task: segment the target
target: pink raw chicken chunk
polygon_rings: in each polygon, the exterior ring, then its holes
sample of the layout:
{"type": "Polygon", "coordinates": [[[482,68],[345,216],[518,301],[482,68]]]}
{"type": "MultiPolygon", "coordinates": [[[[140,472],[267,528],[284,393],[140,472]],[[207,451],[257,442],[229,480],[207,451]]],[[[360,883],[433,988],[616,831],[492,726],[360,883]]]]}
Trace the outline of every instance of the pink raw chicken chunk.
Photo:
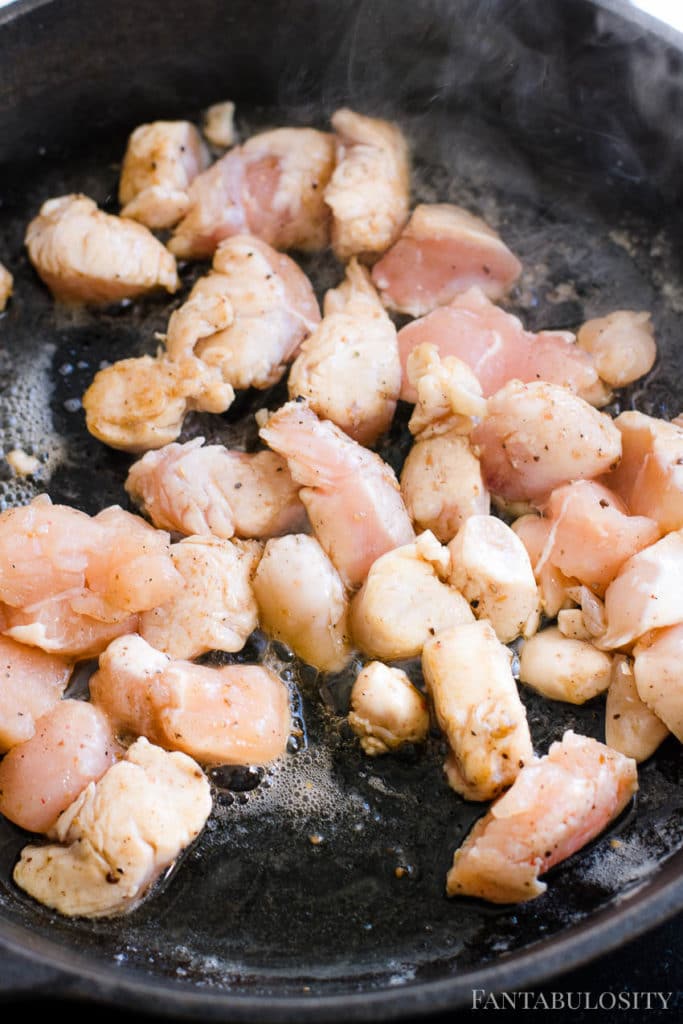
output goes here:
{"type": "Polygon", "coordinates": [[[600,381],[591,356],[576,345],[572,334],[565,331],[544,331],[536,334],[526,331],[519,319],[492,303],[479,287],[472,287],[446,305],[403,327],[397,334],[403,372],[401,399],[414,403],[417,396],[406,371],[409,354],[420,344],[430,343],[436,346],[442,359],[454,355],[469,365],[478,379],[485,397],[492,395],[513,378],[525,382],[543,380],[570,388],[593,404],[604,404],[607,392],[600,381]]]}
{"type": "Polygon", "coordinates": [[[578,735],[569,730],[560,741],[552,744],[547,755],[524,767],[509,790],[493,804],[489,812],[477,822],[462,846],[455,853],[452,867],[447,876],[447,895],[470,895],[497,903],[521,902],[540,896],[548,887],[537,879],[552,867],[580,849],[600,834],[625,807],[637,788],[637,768],[634,760],[589,737],[578,735]]]}
{"type": "Polygon", "coordinates": [[[10,747],[29,739],[34,734],[35,720],[47,712],[60,700],[71,675],[72,665],[70,660],[19,643],[7,637],[0,637],[0,753],[6,752],[10,747]]]}
{"type": "Polygon", "coordinates": [[[680,529],[683,525],[683,426],[630,410],[618,415],[614,421],[622,436],[622,458],[617,468],[604,482],[622,497],[633,513],[648,516],[659,523],[663,532],[680,529]]]}

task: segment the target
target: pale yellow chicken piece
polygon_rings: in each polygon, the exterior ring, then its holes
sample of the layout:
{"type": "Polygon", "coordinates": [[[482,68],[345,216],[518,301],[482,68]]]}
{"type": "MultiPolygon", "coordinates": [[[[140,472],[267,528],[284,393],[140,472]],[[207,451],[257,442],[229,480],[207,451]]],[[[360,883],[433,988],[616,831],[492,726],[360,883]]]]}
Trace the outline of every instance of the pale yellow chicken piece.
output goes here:
{"type": "Polygon", "coordinates": [[[623,310],[617,310],[605,316],[585,322],[577,332],[577,344],[591,355],[600,378],[613,388],[624,387],[648,373],[653,367],[657,354],[657,348],[650,314],[646,312],[623,310]]]}
{"type": "Polygon", "coordinates": [[[0,313],[4,311],[13,292],[14,280],[12,275],[4,265],[0,262],[0,313]]]}
{"type": "Polygon", "coordinates": [[[453,431],[464,434],[470,433],[477,421],[486,415],[488,402],[483,398],[481,385],[471,368],[462,360],[455,356],[445,356],[442,360],[436,345],[424,342],[413,349],[407,357],[407,375],[416,395],[416,403],[409,422],[409,429],[414,436],[422,439],[453,431]]]}
{"type": "Polygon", "coordinates": [[[605,707],[605,742],[610,747],[640,763],[648,759],[670,733],[665,724],[640,696],[637,686],[632,661],[624,655],[616,654],[612,660],[612,669],[605,707]]]}
{"type": "Polygon", "coordinates": [[[430,721],[428,703],[423,694],[413,685],[405,671],[374,661],[363,667],[352,687],[348,723],[359,738],[362,747],[366,754],[373,756],[389,753],[407,743],[418,743],[424,741],[428,733],[430,721]]]}
{"type": "Polygon", "coordinates": [[[225,101],[210,105],[204,113],[202,128],[205,137],[211,145],[220,148],[228,148],[234,145],[236,141],[236,133],[234,121],[235,113],[235,104],[231,101],[225,101]]]}
{"type": "Polygon", "coordinates": [[[528,685],[549,699],[580,705],[606,691],[610,684],[612,663],[610,655],[596,648],[591,642],[566,636],[555,626],[550,626],[537,633],[522,644],[520,652],[520,681],[528,685]]]}

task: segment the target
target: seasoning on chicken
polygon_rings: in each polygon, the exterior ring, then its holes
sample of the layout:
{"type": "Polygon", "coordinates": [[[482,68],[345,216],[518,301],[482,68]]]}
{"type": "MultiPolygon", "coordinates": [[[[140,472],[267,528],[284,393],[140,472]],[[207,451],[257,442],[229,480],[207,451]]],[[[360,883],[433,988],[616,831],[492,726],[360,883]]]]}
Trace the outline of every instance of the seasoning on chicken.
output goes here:
{"type": "Polygon", "coordinates": [[[251,584],[251,579],[261,553],[260,545],[253,541],[233,541],[205,536],[191,536],[172,546],[170,552],[173,563],[185,583],[168,601],[142,613],[139,622],[139,632],[149,644],[173,658],[192,660],[211,650],[233,652],[241,650],[258,623],[258,611],[251,584]]]}
{"type": "Polygon", "coordinates": [[[498,640],[491,624],[485,620],[452,626],[427,639],[422,652],[422,669],[437,721],[449,744],[450,753],[444,766],[449,785],[468,800],[490,800],[511,785],[524,765],[533,759],[533,750],[524,706],[520,699],[512,672],[510,650],[498,640]]]}
{"type": "Polygon", "coordinates": [[[263,539],[301,530],[306,526],[306,512],[298,497],[299,487],[292,480],[286,461],[271,451],[244,452],[228,449],[221,445],[206,445],[200,436],[183,444],[173,443],[147,453],[130,467],[124,487],[133,500],[158,528],[187,535],[213,535],[226,539],[233,537],[263,539]]]}
{"type": "Polygon", "coordinates": [[[428,531],[419,535],[416,541],[396,548],[379,557],[373,564],[363,585],[353,599],[351,606],[351,628],[354,641],[367,656],[388,661],[399,660],[419,656],[427,639],[454,625],[473,621],[473,615],[467,602],[460,592],[448,583],[451,564],[448,550],[428,531]]]}
{"type": "Polygon", "coordinates": [[[323,321],[303,343],[290,371],[288,385],[290,398],[304,397],[310,406],[321,418],[331,420],[362,445],[372,445],[391,425],[401,384],[401,371],[394,325],[386,313],[370,281],[369,273],[353,258],[347,267],[345,280],[341,287],[326,292],[323,321]]]}
{"type": "Polygon", "coordinates": [[[410,171],[408,145],[397,125],[386,121],[361,115],[347,108],[340,108],[330,119],[337,135],[337,163],[325,192],[325,201],[332,212],[332,245],[336,256],[343,263],[355,255],[364,261],[371,260],[386,250],[398,236],[409,214],[410,190],[410,171]]]}
{"type": "Polygon", "coordinates": [[[172,360],[181,361],[194,355],[205,364],[220,371],[222,379],[236,389],[267,388],[281,379],[289,363],[295,358],[301,343],[321,321],[318,303],[310,281],[294,261],[253,236],[240,234],[227,239],[219,245],[214,255],[212,272],[198,279],[185,303],[171,316],[165,341],[167,353],[172,360]],[[213,325],[204,313],[216,303],[223,303],[225,317],[213,325]]]}
{"type": "Polygon", "coordinates": [[[232,664],[218,668],[180,659],[172,659],[151,647],[140,635],[128,635],[115,640],[100,657],[98,670],[90,680],[91,700],[106,713],[115,728],[122,734],[142,735],[166,749],[179,750],[205,764],[263,764],[283,754],[291,731],[291,715],[287,688],[273,672],[260,665],[232,664]]]}
{"type": "Polygon", "coordinates": [[[82,397],[88,431],[100,441],[113,448],[133,453],[139,453],[169,445],[179,436],[187,413],[192,410],[219,413],[226,412],[234,399],[234,389],[223,380],[219,371],[197,359],[174,361],[162,356],[156,358],[147,355],[120,360],[98,371],[82,397]]]}
{"type": "Polygon", "coordinates": [[[304,402],[290,401],[274,413],[261,428],[260,436],[271,448],[286,458],[293,479],[302,486],[300,497],[306,509],[315,535],[335,566],[346,586],[354,588],[362,583],[374,561],[382,554],[414,539],[414,532],[393,470],[375,453],[361,446],[330,421],[320,419],[304,402]]]}
{"type": "Polygon", "coordinates": [[[447,894],[475,896],[496,903],[514,903],[533,899],[546,891],[547,885],[538,878],[601,834],[626,806],[638,787],[636,762],[598,741],[567,730],[561,740],[552,744],[547,755],[526,765],[512,786],[474,826],[463,844],[456,852],[447,879],[447,894]]]}
{"type": "Polygon", "coordinates": [[[208,169],[194,179],[189,190],[190,206],[187,214],[176,228],[167,248],[177,256],[186,259],[203,259],[211,256],[220,241],[235,234],[255,235],[277,249],[322,250],[329,242],[329,212],[324,200],[324,191],[334,167],[335,155],[334,139],[331,134],[308,128],[282,128],[253,135],[242,146],[231,149],[208,169]]]}
{"type": "Polygon", "coordinates": [[[664,533],[683,528],[683,426],[629,409],[615,418],[614,423],[620,432],[622,441],[622,460],[604,482],[624,500],[632,514],[648,516],[658,522],[664,533]]]}
{"type": "Polygon", "coordinates": [[[14,280],[12,275],[4,265],[0,262],[0,314],[4,311],[13,292],[14,280]]]}
{"type": "Polygon", "coordinates": [[[627,385],[646,375],[652,368],[656,360],[657,350],[650,313],[620,310],[602,317],[585,322],[577,333],[577,344],[592,356],[598,374],[610,387],[619,388],[627,385]]]}
{"type": "Polygon", "coordinates": [[[236,134],[234,121],[235,111],[235,104],[231,101],[225,101],[210,105],[204,113],[202,128],[203,134],[210,144],[218,148],[228,148],[234,145],[236,141],[236,134]]]}
{"type": "Polygon", "coordinates": [[[428,703],[425,697],[412,683],[404,670],[388,666],[377,660],[364,666],[356,678],[351,691],[348,724],[359,738],[361,747],[371,757],[391,752],[408,743],[420,743],[426,739],[430,722],[428,703]]]}
{"type": "Polygon", "coordinates": [[[180,286],[174,257],[146,227],[131,220],[108,214],[99,209],[93,200],[81,194],[71,194],[46,201],[37,216],[28,225],[25,241],[32,264],[57,301],[69,304],[108,304],[161,288],[173,294],[180,286]]]}
{"type": "Polygon", "coordinates": [[[416,394],[416,402],[408,425],[412,435],[421,439],[452,431],[464,434],[470,433],[476,422],[487,414],[487,402],[483,397],[480,383],[467,363],[455,356],[447,356],[442,360],[436,345],[423,343],[412,350],[407,358],[406,369],[407,377],[416,394]]]}
{"type": "Polygon", "coordinates": [[[525,330],[520,320],[492,303],[479,287],[472,287],[445,305],[403,327],[398,333],[398,342],[403,370],[402,399],[414,403],[417,394],[407,374],[407,361],[410,354],[418,345],[428,343],[436,345],[442,359],[455,355],[470,367],[479,381],[484,397],[491,396],[511,380],[529,382],[542,380],[569,388],[597,407],[609,401],[609,392],[600,380],[592,357],[575,344],[574,335],[566,331],[542,331],[536,334],[525,330]]]}
{"type": "Polygon", "coordinates": [[[416,317],[423,316],[439,306],[448,304],[452,299],[476,285],[491,300],[500,300],[509,292],[521,274],[522,265],[496,232],[484,220],[459,206],[438,203],[417,205],[399,238],[373,268],[373,279],[385,304],[391,309],[416,317]]]}
{"type": "Polygon", "coordinates": [[[25,847],[13,873],[14,881],[33,898],[66,916],[95,918],[116,915],[131,910],[202,831],[212,807],[209,781],[194,760],[181,753],[168,753],[140,738],[128,750],[125,759],[112,766],[97,783],[91,783],[61,816],[51,832],[52,844],[25,847]]]}
{"type": "Polygon", "coordinates": [[[253,579],[253,589],[258,605],[260,626],[269,635],[285,643],[304,661],[322,671],[339,672],[348,661],[352,652],[348,619],[349,601],[339,574],[316,538],[303,534],[291,534],[267,542],[253,579]]]}
{"type": "Polygon", "coordinates": [[[591,642],[567,637],[555,626],[549,626],[523,642],[520,649],[519,680],[550,699],[580,705],[606,691],[610,685],[611,671],[611,657],[603,651],[597,649],[591,642]]]}
{"type": "Polygon", "coordinates": [[[612,658],[612,672],[605,705],[605,741],[607,745],[640,763],[648,759],[669,734],[669,729],[653,710],[640,697],[636,683],[632,661],[625,656],[617,654],[612,658]]]}
{"type": "Polygon", "coordinates": [[[634,676],[639,697],[657,716],[679,741],[683,742],[683,673],[681,669],[683,662],[683,626],[680,622],[668,628],[657,630],[640,640],[634,649],[634,676]]]}
{"type": "Polygon", "coordinates": [[[87,701],[65,699],[58,702],[35,722],[35,733],[28,739],[12,748],[0,762],[0,813],[24,829],[37,833],[47,832],[55,823],[58,817],[91,782],[99,779],[121,754],[106,716],[87,701]]]}
{"type": "Polygon", "coordinates": [[[29,739],[34,733],[36,720],[49,711],[61,698],[70,678],[73,666],[70,660],[19,643],[7,637],[0,636],[0,753],[4,753],[12,747],[29,739]]]}
{"type": "Polygon", "coordinates": [[[129,137],[121,169],[118,198],[122,207],[121,216],[133,219],[152,229],[161,229],[173,227],[185,214],[189,206],[188,188],[193,179],[209,166],[210,159],[208,150],[197,128],[189,121],[156,121],[138,126],[129,137]]]}
{"type": "Polygon", "coordinates": [[[567,388],[541,381],[528,383],[512,380],[488,400],[488,417],[472,431],[472,441],[479,449],[484,482],[492,494],[509,501],[542,502],[555,488],[574,480],[595,478],[615,467],[621,455],[621,436],[609,415],[601,413],[567,388]]]}
{"type": "Polygon", "coordinates": [[[488,515],[472,515],[463,524],[449,545],[451,559],[450,584],[458,589],[470,603],[477,619],[488,619],[501,642],[508,643],[520,636],[528,637],[538,629],[540,613],[539,594],[528,552],[519,538],[500,518],[488,515]]]}

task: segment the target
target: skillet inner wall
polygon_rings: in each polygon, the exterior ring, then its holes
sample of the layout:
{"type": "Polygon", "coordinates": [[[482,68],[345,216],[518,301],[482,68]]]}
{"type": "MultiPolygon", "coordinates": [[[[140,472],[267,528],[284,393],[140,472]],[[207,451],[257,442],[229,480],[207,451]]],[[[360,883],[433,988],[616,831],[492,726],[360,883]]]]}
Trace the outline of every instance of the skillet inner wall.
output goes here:
{"type": "MultiPolygon", "coordinates": [[[[16,274],[16,295],[0,325],[1,442],[48,456],[34,483],[0,478],[0,500],[11,505],[41,491],[91,512],[127,498],[122,485],[130,458],[105,449],[87,434],[77,401],[101,362],[155,349],[154,338],[203,266],[184,267],[181,297],[149,299],[103,313],[60,314],[32,272],[23,249],[23,231],[44,198],[80,190],[114,210],[118,167],[128,130],[147,118],[198,115],[203,103],[235,98],[241,133],[281,124],[323,124],[339,103],[400,119],[415,152],[415,200],[452,200],[481,213],[497,227],[527,268],[511,306],[531,328],[570,327],[614,308],[651,309],[663,355],[648,381],[619,398],[622,404],[669,417],[680,412],[682,281],[675,210],[678,138],[666,149],[658,131],[671,125],[681,95],[678,56],[584,4],[556,4],[268,4],[268,33],[261,4],[199,4],[190,17],[182,4],[122,3],[105,41],[89,6],[70,2],[41,7],[0,32],[0,66],[12,69],[0,106],[2,144],[0,257],[16,274]],[[657,129],[646,120],[652,95],[668,98],[657,129]],[[64,74],[84,54],[80,81],[64,74]],[[40,52],[41,67],[23,64],[32,49],[40,52]],[[651,76],[649,94],[637,73],[647,67],[651,76]]],[[[297,991],[310,980],[328,992],[432,978],[485,965],[582,920],[647,879],[681,844],[680,748],[670,740],[642,770],[638,801],[605,837],[550,874],[548,894],[525,906],[498,909],[444,898],[444,879],[453,851],[483,808],[460,801],[442,781],[442,746],[435,736],[424,753],[367,761],[341,724],[350,677],[322,680],[256,635],[240,658],[265,657],[288,678],[306,723],[307,741],[254,787],[244,772],[223,780],[206,833],[160,889],[129,918],[87,923],[64,920],[29,902],[11,884],[11,867],[27,836],[5,822],[0,827],[0,914],[6,920],[95,957],[218,988],[241,984],[255,991],[297,991]]],[[[568,727],[603,738],[602,703],[576,708],[551,704],[524,691],[534,742],[540,753],[568,727]]],[[[282,401],[284,389],[241,396],[225,417],[189,419],[185,435],[254,446],[254,409],[282,401]]],[[[320,292],[338,279],[342,270],[328,255],[302,260],[320,292]]],[[[407,447],[406,410],[401,409],[383,452],[398,470],[407,447]]]]}

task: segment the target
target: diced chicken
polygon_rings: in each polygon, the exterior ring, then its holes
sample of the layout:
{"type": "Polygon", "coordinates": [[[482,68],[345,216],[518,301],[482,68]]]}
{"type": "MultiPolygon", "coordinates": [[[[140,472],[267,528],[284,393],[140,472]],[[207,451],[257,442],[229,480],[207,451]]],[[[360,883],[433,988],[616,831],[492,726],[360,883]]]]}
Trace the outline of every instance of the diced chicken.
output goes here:
{"type": "Polygon", "coordinates": [[[1,262],[0,265],[0,313],[2,313],[6,308],[13,291],[14,283],[13,275],[9,271],[1,262]]]}
{"type": "Polygon", "coordinates": [[[630,516],[618,496],[596,481],[580,480],[554,490],[542,510],[551,527],[541,555],[535,566],[537,573],[541,573],[545,564],[550,563],[565,576],[578,580],[601,596],[620,568],[629,557],[659,539],[660,531],[656,521],[642,516],[630,516]]]}
{"type": "Polygon", "coordinates": [[[422,668],[437,720],[450,746],[450,754],[444,767],[450,786],[469,800],[490,800],[513,783],[521,769],[533,759],[533,751],[525,709],[519,697],[511,668],[511,652],[498,639],[490,623],[482,620],[455,626],[439,633],[425,643],[422,653],[422,668]]]}
{"type": "Polygon", "coordinates": [[[364,116],[345,107],[334,112],[331,121],[337,135],[337,164],[323,196],[332,213],[332,247],[338,259],[344,263],[353,256],[370,261],[386,250],[397,237],[409,214],[410,190],[410,171],[408,145],[398,126],[387,121],[364,116]]]}
{"type": "Polygon", "coordinates": [[[632,662],[623,655],[615,655],[613,659],[611,678],[606,700],[605,713],[605,741],[607,745],[640,763],[648,759],[669,734],[669,729],[653,710],[642,700],[638,692],[632,662]]]}
{"type": "Polygon", "coordinates": [[[488,417],[473,430],[472,441],[479,449],[483,479],[491,493],[510,501],[542,502],[554,489],[574,480],[596,478],[616,465],[621,455],[621,436],[609,415],[601,413],[567,388],[541,381],[525,384],[514,379],[488,400],[488,417]]]}
{"type": "Polygon", "coordinates": [[[159,448],[174,441],[180,433],[187,413],[192,410],[221,413],[228,409],[234,399],[233,387],[223,381],[220,372],[197,359],[173,361],[162,356],[156,358],[147,355],[120,360],[98,371],[82,398],[87,428],[92,435],[110,447],[133,453],[159,448]]]}
{"type": "Polygon", "coordinates": [[[141,738],[129,748],[125,759],[110,768],[97,784],[92,783],[60,817],[50,836],[56,841],[46,846],[26,846],[13,872],[14,882],[35,899],[66,916],[96,918],[121,914],[134,908],[160,876],[201,833],[212,807],[209,781],[197,764],[184,754],[165,752],[141,738]]]}
{"type": "Polygon", "coordinates": [[[604,650],[626,648],[651,630],[683,623],[683,607],[680,600],[680,581],[683,574],[683,531],[674,531],[634,555],[626,561],[606,591],[604,606],[608,630],[594,641],[604,650]]]}
{"type": "Polygon", "coordinates": [[[450,569],[449,551],[428,531],[421,534],[414,542],[385,553],[374,562],[362,587],[351,602],[351,628],[354,641],[361,650],[370,657],[388,661],[399,660],[419,656],[427,639],[452,626],[473,621],[473,615],[465,598],[447,582],[450,569]]]}
{"type": "Polygon", "coordinates": [[[557,614],[557,626],[562,635],[575,640],[592,641],[593,635],[587,627],[584,618],[582,608],[565,608],[559,610],[557,614]]]}
{"type": "Polygon", "coordinates": [[[569,595],[569,590],[578,584],[578,581],[568,578],[547,559],[540,562],[550,534],[551,525],[548,520],[534,513],[528,513],[514,520],[511,527],[524,545],[530,558],[538,588],[542,611],[549,618],[555,618],[561,609],[571,607],[573,603],[569,595]]]}
{"type": "Polygon", "coordinates": [[[63,303],[100,305],[119,301],[161,288],[173,294],[180,286],[174,257],[146,227],[131,220],[114,216],[99,210],[95,202],[84,195],[72,194],[49,200],[42,205],[39,215],[32,220],[27,229],[25,240],[31,262],[55,299],[63,303]]]}
{"type": "Polygon", "coordinates": [[[519,680],[550,699],[580,705],[606,691],[610,685],[611,659],[609,655],[593,646],[590,642],[565,636],[555,625],[542,630],[521,644],[519,680]]]}
{"type": "Polygon", "coordinates": [[[683,625],[679,623],[666,629],[659,630],[641,639],[634,649],[634,672],[637,691],[640,698],[678,739],[683,743],[683,625]]]}
{"type": "Polygon", "coordinates": [[[177,227],[167,247],[177,256],[186,259],[201,259],[211,256],[219,242],[235,234],[252,233],[277,249],[322,250],[329,241],[329,211],[324,201],[324,191],[334,167],[335,157],[334,139],[331,134],[307,128],[282,128],[254,135],[242,146],[233,148],[193,181],[189,190],[190,206],[187,214],[177,227]]]}
{"type": "Polygon", "coordinates": [[[465,521],[449,545],[451,560],[450,583],[459,590],[470,603],[477,619],[488,619],[502,643],[508,643],[520,636],[528,637],[538,629],[540,606],[538,590],[529,556],[521,540],[502,520],[490,515],[472,515],[465,521]]]}
{"type": "Polygon", "coordinates": [[[5,458],[7,462],[18,477],[28,477],[34,475],[40,468],[41,464],[39,459],[20,448],[14,448],[6,453],[5,458]]]}
{"type": "Polygon", "coordinates": [[[541,895],[548,886],[538,878],[552,867],[570,856],[602,833],[626,806],[638,787],[636,762],[592,738],[578,735],[569,730],[560,741],[552,744],[547,755],[525,766],[513,785],[474,826],[464,843],[455,853],[452,867],[447,876],[447,894],[479,897],[495,903],[523,902],[541,895]]]}
{"type": "Polygon", "coordinates": [[[234,145],[236,141],[236,134],[234,121],[235,111],[235,104],[231,101],[225,101],[210,105],[205,112],[202,126],[203,134],[211,145],[220,148],[228,148],[234,145]]]}
{"type": "Polygon", "coordinates": [[[207,148],[195,126],[187,121],[157,121],[136,127],[129,138],[124,156],[119,183],[119,201],[122,207],[121,216],[136,220],[152,229],[161,229],[173,227],[185,214],[189,207],[188,188],[193,179],[208,166],[210,160],[207,148]]]}
{"type": "Polygon", "coordinates": [[[577,342],[580,347],[592,355],[595,366],[600,376],[610,387],[619,388],[638,380],[651,370],[656,360],[657,350],[650,313],[621,310],[610,313],[606,316],[588,321],[582,325],[577,334],[577,342]]]}
{"type": "Polygon", "coordinates": [[[211,650],[233,652],[241,650],[249,636],[258,625],[258,611],[251,585],[251,579],[261,553],[260,545],[253,541],[233,541],[210,537],[191,536],[170,547],[173,564],[183,578],[184,586],[168,601],[140,614],[139,632],[149,644],[173,658],[192,660],[211,650]]]}
{"type": "Polygon", "coordinates": [[[4,753],[15,745],[31,738],[34,733],[36,720],[53,708],[61,698],[71,676],[72,666],[71,661],[19,643],[7,637],[0,636],[0,753],[4,753]]]}
{"type": "Polygon", "coordinates": [[[286,458],[293,479],[302,486],[300,497],[307,511],[314,533],[340,574],[345,585],[352,588],[362,583],[374,561],[382,554],[414,539],[414,532],[393,470],[375,453],[361,446],[330,421],[320,420],[305,402],[290,401],[274,413],[261,428],[260,436],[271,448],[286,458]]]}
{"type": "Polygon", "coordinates": [[[0,619],[4,635],[20,643],[50,652],[75,661],[95,657],[113,640],[117,637],[136,630],[138,626],[138,615],[125,613],[112,608],[108,620],[99,620],[74,609],[74,600],[84,596],[81,589],[72,594],[58,595],[26,608],[4,608],[0,610],[0,619]]]}
{"type": "Polygon", "coordinates": [[[89,702],[64,698],[36,721],[34,734],[27,740],[13,747],[0,762],[0,812],[16,824],[29,831],[41,833],[49,831],[60,815],[92,781],[99,779],[122,753],[114,737],[106,716],[89,702]]]}
{"type": "Polygon", "coordinates": [[[433,344],[423,343],[412,350],[407,359],[406,371],[408,378],[416,393],[416,403],[409,422],[409,428],[412,434],[421,439],[452,431],[465,434],[470,433],[477,420],[485,416],[487,411],[487,401],[483,399],[481,385],[470,367],[462,360],[454,356],[448,356],[441,360],[437,347],[433,344]]]}
{"type": "Polygon", "coordinates": [[[427,699],[412,683],[404,671],[374,661],[364,666],[356,679],[351,691],[348,723],[358,737],[365,754],[375,756],[391,752],[408,743],[420,743],[427,737],[430,721],[427,699]]]}
{"type": "Polygon", "coordinates": [[[204,439],[200,437],[183,444],[173,443],[147,453],[130,467],[125,485],[126,491],[158,528],[187,535],[213,535],[226,539],[233,537],[264,539],[302,530],[306,524],[306,513],[298,497],[299,487],[293,482],[285,460],[273,452],[263,451],[249,453],[228,449],[220,445],[204,445],[204,439]]]}
{"type": "Polygon", "coordinates": [[[386,305],[393,310],[416,317],[423,316],[439,306],[445,305],[474,285],[492,300],[502,299],[511,289],[521,274],[522,265],[496,232],[483,219],[460,207],[450,204],[419,204],[413,211],[399,238],[373,268],[373,279],[386,305]]]}
{"type": "Polygon", "coordinates": [[[401,470],[400,485],[406,508],[417,530],[431,530],[441,542],[448,543],[471,515],[487,515],[490,510],[490,495],[483,481],[480,463],[466,435],[453,431],[417,440],[408,453],[401,470]]]}
{"type": "Polygon", "coordinates": [[[310,281],[294,261],[253,236],[239,234],[220,243],[214,255],[212,273],[198,279],[187,301],[170,317],[165,347],[171,359],[182,360],[193,355],[200,358],[203,363],[220,371],[222,379],[237,389],[270,387],[282,377],[289,363],[295,358],[301,343],[320,323],[320,309],[310,281]],[[217,303],[225,304],[225,317],[212,325],[205,313],[217,303]]]}
{"type": "Polygon", "coordinates": [[[347,267],[345,287],[326,293],[324,318],[318,327],[303,343],[290,371],[288,385],[290,398],[304,397],[310,406],[321,418],[331,420],[362,445],[372,445],[391,425],[401,385],[401,370],[396,339],[396,329],[382,306],[365,270],[353,258],[347,267]]]}
{"type": "Polygon", "coordinates": [[[261,764],[272,760],[284,753],[291,729],[288,689],[274,673],[262,666],[234,664],[218,668],[170,658],[154,649],[139,635],[129,635],[115,640],[100,657],[98,670],[90,680],[91,700],[106,713],[116,729],[123,734],[142,735],[166,749],[179,750],[206,764],[261,764]]]}
{"type": "Polygon", "coordinates": [[[260,625],[267,634],[285,643],[304,661],[323,671],[333,672],[341,670],[348,661],[352,652],[348,619],[349,601],[339,574],[317,540],[305,534],[290,534],[267,542],[253,580],[253,590],[258,604],[260,625]]]}
{"type": "Polygon", "coordinates": [[[608,392],[600,380],[591,356],[576,345],[574,335],[565,331],[543,331],[536,334],[526,331],[518,318],[494,305],[478,287],[472,287],[449,303],[403,327],[397,334],[403,372],[402,399],[414,403],[416,394],[407,374],[407,361],[410,354],[417,346],[425,343],[434,344],[443,359],[449,356],[458,357],[470,367],[480,383],[484,397],[490,397],[512,379],[527,382],[542,380],[568,388],[595,405],[603,405],[608,399],[608,392]]]}
{"type": "Polygon", "coordinates": [[[622,458],[616,469],[603,482],[622,497],[632,514],[647,516],[657,521],[664,533],[683,528],[683,426],[630,410],[618,415],[614,422],[620,432],[622,441],[622,458]]]}

